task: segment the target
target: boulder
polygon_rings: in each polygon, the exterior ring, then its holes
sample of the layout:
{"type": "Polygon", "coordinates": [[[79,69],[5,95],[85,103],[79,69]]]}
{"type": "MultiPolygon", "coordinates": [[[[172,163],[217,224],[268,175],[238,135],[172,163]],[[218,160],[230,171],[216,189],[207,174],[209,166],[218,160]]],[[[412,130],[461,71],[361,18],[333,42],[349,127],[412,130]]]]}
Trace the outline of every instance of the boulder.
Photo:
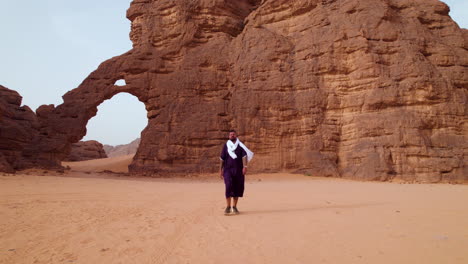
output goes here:
{"type": "Polygon", "coordinates": [[[105,152],[102,144],[97,141],[93,140],[87,141],[82,141],[75,143],[71,145],[71,151],[69,155],[64,161],[81,161],[97,159],[108,158],[105,152]]]}

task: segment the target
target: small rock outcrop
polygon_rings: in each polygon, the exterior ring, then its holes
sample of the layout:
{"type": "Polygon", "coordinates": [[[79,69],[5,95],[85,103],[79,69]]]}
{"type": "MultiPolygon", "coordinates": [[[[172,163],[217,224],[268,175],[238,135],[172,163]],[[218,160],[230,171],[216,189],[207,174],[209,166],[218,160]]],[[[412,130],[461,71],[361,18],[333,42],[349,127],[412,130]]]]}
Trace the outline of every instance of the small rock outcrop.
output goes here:
{"type": "Polygon", "coordinates": [[[93,140],[87,141],[81,141],[77,143],[72,144],[71,151],[69,155],[64,161],[82,161],[87,160],[107,158],[107,156],[102,144],[97,141],[93,140]]]}

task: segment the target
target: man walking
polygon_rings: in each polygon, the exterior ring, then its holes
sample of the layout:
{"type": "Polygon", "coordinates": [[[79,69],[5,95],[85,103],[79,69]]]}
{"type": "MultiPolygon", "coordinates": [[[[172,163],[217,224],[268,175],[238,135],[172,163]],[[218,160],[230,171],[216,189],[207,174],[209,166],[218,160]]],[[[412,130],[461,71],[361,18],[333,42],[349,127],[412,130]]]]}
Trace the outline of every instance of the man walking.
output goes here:
{"type": "Polygon", "coordinates": [[[237,137],[237,133],[234,129],[229,132],[229,139],[223,147],[220,157],[221,161],[220,168],[220,174],[223,179],[224,177],[225,189],[225,193],[227,206],[225,210],[225,215],[238,214],[237,203],[239,197],[243,197],[245,176],[247,169],[247,164],[253,157],[254,153],[249,150],[237,137]]]}

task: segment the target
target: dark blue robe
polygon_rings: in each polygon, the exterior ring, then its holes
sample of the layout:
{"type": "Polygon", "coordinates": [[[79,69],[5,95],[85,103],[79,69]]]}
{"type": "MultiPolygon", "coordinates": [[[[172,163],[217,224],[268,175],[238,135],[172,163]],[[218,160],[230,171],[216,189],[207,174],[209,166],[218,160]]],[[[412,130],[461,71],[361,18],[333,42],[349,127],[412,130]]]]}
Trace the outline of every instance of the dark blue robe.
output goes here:
{"type": "Polygon", "coordinates": [[[225,193],[226,198],[231,197],[243,197],[244,190],[244,186],[245,178],[243,172],[243,162],[242,158],[247,155],[246,151],[239,145],[234,152],[238,157],[234,160],[229,154],[227,148],[227,144],[225,144],[222,150],[220,157],[224,163],[223,170],[223,176],[226,188],[225,193]]]}

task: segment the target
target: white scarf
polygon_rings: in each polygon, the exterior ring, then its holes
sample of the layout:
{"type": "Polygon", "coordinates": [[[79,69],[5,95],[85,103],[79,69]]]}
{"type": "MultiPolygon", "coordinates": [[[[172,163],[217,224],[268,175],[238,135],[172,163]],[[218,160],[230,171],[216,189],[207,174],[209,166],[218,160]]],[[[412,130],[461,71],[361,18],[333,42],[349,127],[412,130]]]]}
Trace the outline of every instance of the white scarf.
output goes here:
{"type": "Polygon", "coordinates": [[[238,156],[234,152],[239,145],[245,150],[247,154],[247,159],[249,163],[252,158],[253,158],[254,153],[251,151],[237,138],[236,142],[234,143],[230,140],[227,141],[227,146],[228,154],[232,157],[230,158],[236,159],[237,157],[238,156]]]}

